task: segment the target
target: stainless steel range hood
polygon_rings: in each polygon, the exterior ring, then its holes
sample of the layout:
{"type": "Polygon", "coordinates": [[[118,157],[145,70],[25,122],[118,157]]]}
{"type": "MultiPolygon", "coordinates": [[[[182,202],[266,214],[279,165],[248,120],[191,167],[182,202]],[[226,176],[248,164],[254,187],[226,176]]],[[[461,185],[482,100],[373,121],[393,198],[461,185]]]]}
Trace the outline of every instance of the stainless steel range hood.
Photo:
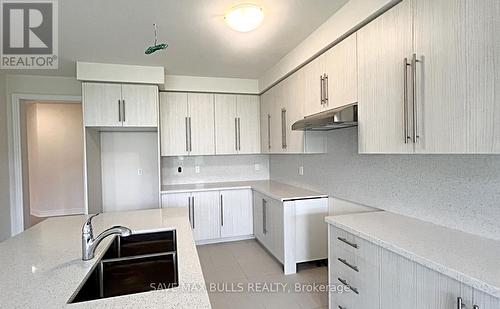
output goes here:
{"type": "Polygon", "coordinates": [[[353,127],[358,125],[357,103],[347,105],[333,109],[306,117],[296,122],[292,126],[292,130],[303,131],[328,131],[338,129],[353,127]]]}

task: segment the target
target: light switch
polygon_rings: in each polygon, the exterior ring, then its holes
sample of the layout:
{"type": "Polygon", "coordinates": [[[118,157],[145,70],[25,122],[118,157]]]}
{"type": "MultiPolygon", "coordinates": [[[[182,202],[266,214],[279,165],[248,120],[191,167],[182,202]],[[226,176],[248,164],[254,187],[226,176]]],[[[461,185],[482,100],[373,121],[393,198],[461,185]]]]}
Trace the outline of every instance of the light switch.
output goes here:
{"type": "Polygon", "coordinates": [[[200,173],[200,166],[195,166],[195,173],[198,174],[200,173]]]}
{"type": "Polygon", "coordinates": [[[304,174],[304,167],[302,166],[300,166],[298,171],[300,176],[303,176],[304,174]]]}
{"type": "Polygon", "coordinates": [[[143,174],[143,168],[142,170],[141,168],[137,170],[137,172],[138,176],[142,176],[143,174]]]}
{"type": "Polygon", "coordinates": [[[260,171],[260,164],[255,164],[254,167],[255,171],[260,171]]]}

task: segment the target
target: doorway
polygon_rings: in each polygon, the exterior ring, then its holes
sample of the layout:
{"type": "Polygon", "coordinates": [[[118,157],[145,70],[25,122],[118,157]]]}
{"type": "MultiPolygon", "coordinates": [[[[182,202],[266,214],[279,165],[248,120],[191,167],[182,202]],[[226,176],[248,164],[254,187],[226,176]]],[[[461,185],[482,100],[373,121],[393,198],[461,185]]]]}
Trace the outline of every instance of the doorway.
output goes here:
{"type": "Polygon", "coordinates": [[[20,115],[23,185],[23,214],[24,230],[50,217],[79,214],[85,213],[84,201],[83,148],[83,138],[82,107],[81,102],[45,101],[26,100],[21,104],[20,115]]]}

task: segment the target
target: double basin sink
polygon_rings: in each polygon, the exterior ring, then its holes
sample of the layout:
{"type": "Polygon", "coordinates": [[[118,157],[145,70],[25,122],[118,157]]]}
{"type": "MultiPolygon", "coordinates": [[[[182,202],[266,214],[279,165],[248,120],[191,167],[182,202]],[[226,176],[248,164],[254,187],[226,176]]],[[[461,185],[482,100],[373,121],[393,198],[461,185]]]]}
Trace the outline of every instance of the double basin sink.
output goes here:
{"type": "Polygon", "coordinates": [[[111,297],[151,291],[157,289],[166,289],[178,286],[176,231],[165,231],[155,233],[133,234],[127,237],[116,236],[101,259],[74,296],[70,299],[69,303],[75,303],[111,297]]]}

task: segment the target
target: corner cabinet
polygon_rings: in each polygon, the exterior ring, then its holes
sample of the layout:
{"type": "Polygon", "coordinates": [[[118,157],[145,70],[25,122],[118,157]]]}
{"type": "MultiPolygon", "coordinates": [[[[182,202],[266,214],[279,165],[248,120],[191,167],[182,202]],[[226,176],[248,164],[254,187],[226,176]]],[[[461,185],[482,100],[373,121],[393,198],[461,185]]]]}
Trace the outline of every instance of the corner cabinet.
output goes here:
{"type": "Polygon", "coordinates": [[[189,214],[189,218],[195,241],[199,244],[210,243],[251,238],[253,233],[252,193],[250,189],[244,189],[240,190],[204,191],[199,192],[177,193],[162,193],[162,208],[175,207],[184,207],[188,208],[189,214]]]}
{"type": "Polygon", "coordinates": [[[493,56],[500,53],[500,38],[497,33],[500,28],[500,2],[493,0],[478,1],[458,0],[404,0],[358,31],[359,129],[359,153],[500,153],[500,126],[494,125],[500,122],[499,88],[500,82],[496,68],[500,66],[500,57],[493,56]]]}
{"type": "Polygon", "coordinates": [[[87,127],[157,127],[158,123],[158,87],[154,85],[122,84],[104,83],[97,83],[83,82],[82,87],[83,98],[84,124],[87,127]]]}
{"type": "Polygon", "coordinates": [[[329,225],[329,286],[349,287],[349,291],[342,293],[331,290],[329,294],[329,309],[347,308],[368,309],[417,309],[421,308],[432,309],[457,308],[480,309],[500,309],[500,300],[494,297],[408,259],[332,225],[329,225]]]}
{"type": "Polygon", "coordinates": [[[192,93],[162,92],[160,95],[160,110],[161,156],[203,155],[215,155],[215,138],[214,127],[215,123],[214,108],[214,94],[192,93]]]}

